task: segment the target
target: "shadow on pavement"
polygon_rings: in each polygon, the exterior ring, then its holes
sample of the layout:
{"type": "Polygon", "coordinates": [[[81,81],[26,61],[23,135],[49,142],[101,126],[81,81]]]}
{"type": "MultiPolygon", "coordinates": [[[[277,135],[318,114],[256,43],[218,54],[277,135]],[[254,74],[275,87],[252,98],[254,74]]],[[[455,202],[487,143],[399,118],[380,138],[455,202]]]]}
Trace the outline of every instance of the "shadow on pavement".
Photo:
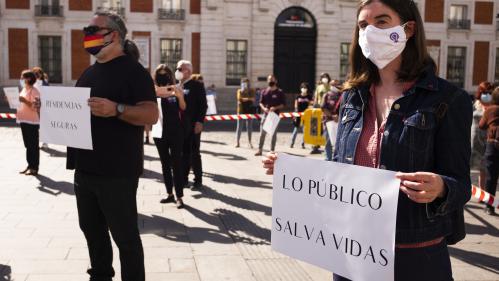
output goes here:
{"type": "Polygon", "coordinates": [[[63,193],[66,194],[71,195],[75,195],[74,191],[74,187],[73,183],[68,182],[64,181],[55,181],[45,176],[39,174],[35,177],[39,180],[39,185],[37,188],[42,192],[55,196],[57,196],[63,193]]]}
{"type": "Polygon", "coordinates": [[[239,156],[239,155],[225,153],[219,152],[215,152],[203,150],[199,151],[203,154],[208,154],[218,158],[225,159],[225,160],[238,161],[247,160],[247,158],[239,156]]]}
{"type": "Polygon", "coordinates": [[[162,173],[159,173],[155,171],[147,169],[144,169],[142,174],[141,177],[142,178],[154,179],[159,182],[163,180],[163,177],[162,173]]]}
{"type": "Polygon", "coordinates": [[[12,281],[11,276],[12,270],[11,272],[11,267],[7,265],[0,264],[0,281],[12,281]]]}
{"type": "Polygon", "coordinates": [[[214,141],[208,140],[201,140],[202,143],[216,144],[219,145],[227,145],[227,143],[225,142],[214,141]]]}
{"type": "Polygon", "coordinates": [[[473,252],[460,249],[449,247],[449,251],[451,256],[473,266],[475,266],[493,273],[499,274],[499,257],[489,256],[489,255],[473,252]]]}
{"type": "Polygon", "coordinates": [[[155,157],[148,155],[145,154],[144,156],[144,160],[147,161],[160,161],[160,158],[159,157],[155,157]]]}
{"type": "Polygon", "coordinates": [[[224,223],[227,230],[233,239],[238,242],[255,245],[255,244],[262,245],[270,245],[271,232],[269,229],[263,228],[248,219],[239,213],[230,210],[217,208],[215,210],[220,218],[224,223]],[[260,241],[255,241],[252,237],[260,239],[260,241]],[[241,232],[247,235],[240,235],[241,232]]]}
{"type": "Polygon", "coordinates": [[[141,234],[154,234],[163,238],[177,242],[192,243],[201,243],[208,241],[227,244],[233,242],[228,237],[223,235],[220,230],[217,230],[199,227],[185,227],[182,223],[160,216],[155,215],[147,216],[149,215],[138,214],[139,228],[141,234]],[[188,235],[188,233],[193,233],[193,235],[188,235]]]}
{"type": "Polygon", "coordinates": [[[223,183],[234,184],[240,186],[244,186],[248,187],[259,188],[272,189],[272,185],[268,182],[251,180],[252,179],[243,179],[227,176],[225,175],[215,174],[204,172],[203,175],[204,177],[208,177],[212,179],[213,181],[223,183]]]}
{"type": "Polygon", "coordinates": [[[44,152],[49,154],[50,157],[66,157],[67,155],[67,153],[63,151],[56,150],[52,148],[41,148],[40,150],[44,152]]]}
{"type": "Polygon", "coordinates": [[[249,210],[260,212],[270,216],[272,211],[271,207],[267,206],[251,201],[239,198],[231,197],[215,190],[207,186],[204,186],[201,191],[201,194],[192,195],[192,198],[196,199],[205,198],[213,199],[218,200],[232,206],[244,209],[249,210]]]}
{"type": "Polygon", "coordinates": [[[489,235],[495,237],[499,237],[499,229],[497,228],[482,217],[483,216],[489,216],[484,213],[482,208],[478,207],[473,207],[467,204],[464,208],[465,211],[476,219],[480,221],[483,225],[479,225],[471,224],[466,223],[466,233],[468,234],[489,235]],[[475,212],[483,213],[482,214],[482,216],[481,216],[475,212]],[[477,210],[476,211],[471,211],[472,208],[477,210]]]}

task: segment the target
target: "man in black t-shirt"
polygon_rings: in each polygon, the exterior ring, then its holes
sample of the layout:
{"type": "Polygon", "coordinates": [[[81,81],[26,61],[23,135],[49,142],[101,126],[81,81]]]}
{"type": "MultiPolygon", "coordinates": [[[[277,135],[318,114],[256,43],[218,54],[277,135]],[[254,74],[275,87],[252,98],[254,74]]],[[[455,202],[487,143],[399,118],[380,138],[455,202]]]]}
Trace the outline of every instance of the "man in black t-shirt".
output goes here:
{"type": "Polygon", "coordinates": [[[175,74],[177,80],[179,80],[184,92],[184,96],[186,104],[186,108],[184,116],[185,134],[183,149],[184,159],[184,181],[186,186],[188,182],[188,176],[191,168],[191,166],[194,174],[194,183],[193,188],[198,188],[202,187],[202,166],[200,150],[200,145],[201,133],[203,129],[203,124],[207,109],[206,91],[203,83],[191,79],[192,73],[192,65],[190,61],[182,60],[177,63],[177,68],[175,74]]]}
{"type": "Polygon", "coordinates": [[[112,247],[109,230],[120,251],[121,277],[123,281],[145,281],[144,256],[137,221],[136,195],[139,178],[143,171],[143,137],[144,125],[152,125],[157,121],[158,115],[154,86],[151,76],[137,61],[138,51],[133,43],[125,39],[127,31],[122,19],[116,14],[96,13],[89,26],[84,29],[85,35],[84,48],[96,58],[96,63],[86,69],[77,82],[76,87],[91,87],[91,96],[88,103],[91,109],[91,123],[93,150],[68,148],[67,167],[75,170],[74,182],[80,227],[87,241],[91,264],[91,268],[87,271],[91,276],[90,280],[111,280],[114,275],[112,247]]]}

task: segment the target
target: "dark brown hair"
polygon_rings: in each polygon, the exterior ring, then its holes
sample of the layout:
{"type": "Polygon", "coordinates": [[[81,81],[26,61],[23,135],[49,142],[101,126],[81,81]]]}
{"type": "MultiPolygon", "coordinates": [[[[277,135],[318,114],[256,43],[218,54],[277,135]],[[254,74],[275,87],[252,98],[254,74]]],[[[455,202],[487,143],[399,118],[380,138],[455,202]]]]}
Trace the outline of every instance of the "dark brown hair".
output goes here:
{"type": "MultiPolygon", "coordinates": [[[[413,0],[361,0],[358,5],[357,18],[364,7],[372,3],[377,1],[387,6],[396,12],[400,18],[402,23],[410,21],[415,21],[414,35],[408,39],[406,46],[402,54],[402,61],[400,70],[398,72],[398,80],[402,82],[415,80],[420,77],[424,70],[428,66],[432,66],[434,71],[436,71],[436,64],[427,52],[425,35],[422,18],[416,5],[413,0]]],[[[359,36],[359,28],[357,23],[356,23],[350,50],[350,73],[345,85],[347,89],[373,83],[380,83],[379,71],[375,64],[365,58],[360,47],[358,42],[359,36]]]]}
{"type": "Polygon", "coordinates": [[[163,71],[166,72],[167,80],[170,81],[168,85],[172,85],[175,84],[174,75],[170,68],[165,64],[162,64],[158,65],[153,74],[153,79],[155,84],[159,86],[158,84],[157,77],[159,73],[159,72],[163,71]]]}
{"type": "Polygon", "coordinates": [[[480,100],[482,93],[489,92],[490,92],[493,90],[493,86],[490,82],[484,81],[479,84],[477,91],[475,95],[475,98],[478,100],[480,100]]]}
{"type": "Polygon", "coordinates": [[[31,70],[27,69],[27,70],[22,71],[21,75],[22,79],[26,80],[29,85],[32,86],[35,84],[37,79],[35,73],[31,70]]]}

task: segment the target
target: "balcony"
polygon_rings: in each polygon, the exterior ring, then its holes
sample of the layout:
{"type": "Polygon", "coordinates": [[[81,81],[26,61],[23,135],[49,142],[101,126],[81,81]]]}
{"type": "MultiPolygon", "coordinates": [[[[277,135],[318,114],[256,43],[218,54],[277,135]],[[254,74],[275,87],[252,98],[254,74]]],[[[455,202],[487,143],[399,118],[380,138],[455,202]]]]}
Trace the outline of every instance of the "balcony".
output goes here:
{"type": "Polygon", "coordinates": [[[181,21],[185,20],[185,10],[183,9],[158,9],[158,19],[161,20],[172,20],[181,21]]]}
{"type": "Polygon", "coordinates": [[[448,22],[448,29],[465,30],[470,30],[471,22],[470,20],[466,19],[449,19],[448,22]]]}
{"type": "Polygon", "coordinates": [[[97,12],[108,12],[115,13],[124,18],[125,16],[125,8],[123,7],[97,7],[97,12]]]}
{"type": "Polygon", "coordinates": [[[42,5],[35,5],[35,16],[40,17],[63,17],[63,6],[42,5]]]}

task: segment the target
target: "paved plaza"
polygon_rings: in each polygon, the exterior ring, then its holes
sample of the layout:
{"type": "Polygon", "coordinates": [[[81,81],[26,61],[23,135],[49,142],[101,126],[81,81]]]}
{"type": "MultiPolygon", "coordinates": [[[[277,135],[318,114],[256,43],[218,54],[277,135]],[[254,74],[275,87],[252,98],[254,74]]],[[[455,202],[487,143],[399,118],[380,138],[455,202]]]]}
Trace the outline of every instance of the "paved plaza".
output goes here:
{"type": "MultiPolygon", "coordinates": [[[[159,200],[165,195],[157,149],[152,145],[145,145],[145,173],[140,180],[138,196],[139,223],[145,254],[146,280],[185,281],[257,280],[261,281],[282,280],[286,281],[331,280],[332,273],[271,251],[270,240],[272,189],[272,177],[264,175],[261,165],[261,158],[253,156],[254,151],[248,148],[245,133],[241,139],[241,148],[234,148],[234,133],[228,130],[214,131],[208,123],[208,131],[202,134],[202,149],[205,187],[200,191],[187,190],[185,196],[186,209],[179,210],[172,204],[160,204],[159,200]]],[[[17,172],[26,166],[25,153],[20,128],[0,125],[0,281],[12,280],[19,281],[72,281],[89,280],[85,272],[89,265],[88,254],[85,240],[78,226],[76,205],[72,182],[73,172],[65,169],[65,147],[50,144],[50,149],[41,152],[40,176],[36,177],[21,175],[17,172]]],[[[485,216],[483,206],[472,200],[465,208],[466,224],[468,235],[465,240],[451,248],[453,270],[455,280],[485,281],[499,280],[499,217],[485,216]]],[[[280,151],[316,158],[323,156],[309,154],[310,149],[289,148],[290,133],[279,133],[277,148],[280,151]]],[[[115,248],[116,280],[120,280],[118,252],[115,248]]],[[[258,131],[253,135],[253,145],[257,143],[258,131]]],[[[227,123],[223,128],[236,127],[227,123]]]]}

